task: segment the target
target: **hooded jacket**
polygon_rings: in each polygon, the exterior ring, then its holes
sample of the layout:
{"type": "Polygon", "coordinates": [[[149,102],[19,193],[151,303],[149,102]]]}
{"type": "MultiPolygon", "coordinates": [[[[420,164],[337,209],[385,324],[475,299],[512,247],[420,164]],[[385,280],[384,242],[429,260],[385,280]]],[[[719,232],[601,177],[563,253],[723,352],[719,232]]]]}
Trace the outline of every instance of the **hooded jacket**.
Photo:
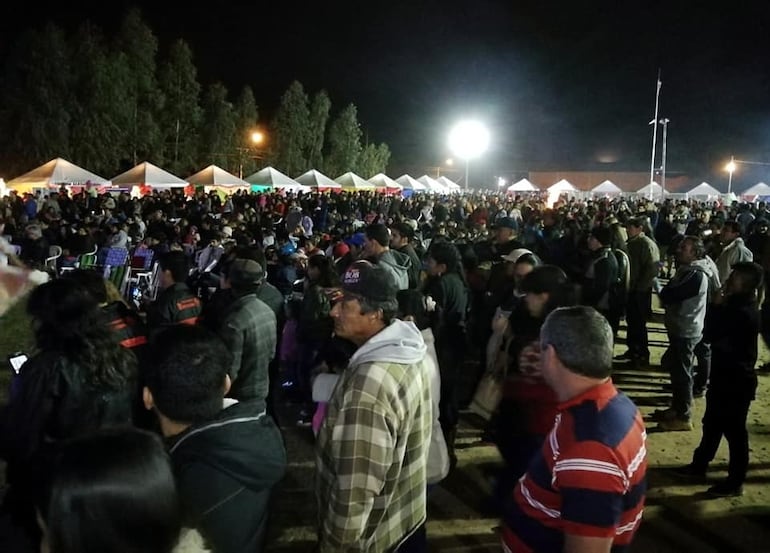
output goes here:
{"type": "Polygon", "coordinates": [[[262,552],[267,525],[269,500],[273,487],[283,478],[286,468],[286,451],[279,431],[271,417],[267,416],[257,400],[238,402],[225,399],[225,407],[214,420],[192,426],[169,441],[169,451],[177,482],[185,525],[197,529],[214,553],[262,552]]]}
{"type": "Polygon", "coordinates": [[[377,263],[387,269],[393,276],[399,290],[405,290],[410,288],[410,279],[411,261],[408,255],[396,250],[388,249],[379,256],[377,263]]]}
{"type": "Polygon", "coordinates": [[[678,338],[698,338],[702,336],[709,295],[709,284],[711,271],[708,264],[704,260],[700,259],[689,264],[680,266],[671,281],[660,291],[659,296],[665,307],[665,327],[669,334],[678,338]]]}
{"type": "Polygon", "coordinates": [[[431,435],[432,411],[429,376],[423,360],[426,354],[426,345],[414,323],[395,321],[366,342],[355,352],[334,391],[316,442],[317,479],[316,484],[320,530],[319,551],[324,552],[378,552],[392,550],[426,519],[426,462],[431,435]]]}

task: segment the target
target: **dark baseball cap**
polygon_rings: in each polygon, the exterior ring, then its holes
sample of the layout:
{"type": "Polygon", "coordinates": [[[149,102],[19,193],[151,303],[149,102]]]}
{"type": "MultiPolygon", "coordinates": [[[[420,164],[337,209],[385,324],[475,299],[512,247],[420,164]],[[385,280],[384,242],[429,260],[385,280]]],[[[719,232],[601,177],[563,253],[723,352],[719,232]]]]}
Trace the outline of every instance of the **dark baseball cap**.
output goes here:
{"type": "Polygon", "coordinates": [[[243,258],[236,258],[227,269],[227,277],[231,283],[237,286],[242,285],[257,284],[264,278],[264,271],[261,265],[255,260],[243,258]]]}
{"type": "Polygon", "coordinates": [[[394,277],[387,269],[364,260],[359,260],[350,265],[342,276],[342,285],[339,290],[341,294],[336,294],[335,300],[344,298],[357,299],[363,298],[375,301],[395,300],[397,296],[397,287],[394,277]]]}

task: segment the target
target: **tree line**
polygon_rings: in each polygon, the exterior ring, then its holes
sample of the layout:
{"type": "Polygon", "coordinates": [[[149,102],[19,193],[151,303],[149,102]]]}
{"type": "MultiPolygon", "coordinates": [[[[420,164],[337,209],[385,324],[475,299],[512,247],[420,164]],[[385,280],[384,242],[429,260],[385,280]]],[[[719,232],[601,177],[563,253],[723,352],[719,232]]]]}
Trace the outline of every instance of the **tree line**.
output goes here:
{"type": "Polygon", "coordinates": [[[233,173],[247,175],[268,164],[293,177],[312,168],[334,177],[351,170],[366,178],[385,170],[391,156],[387,144],[362,144],[363,134],[355,105],[349,104],[332,116],[332,102],[324,89],[310,95],[297,80],[288,87],[272,120],[262,123],[252,87],[246,85],[234,99],[222,82],[203,87],[198,80],[191,47],[182,39],[175,41],[162,58],[159,54],[159,41],[136,8],[127,12],[116,34],[108,39],[99,27],[86,21],[71,37],[53,22],[25,32],[14,44],[3,69],[0,91],[0,166],[10,175],[18,175],[56,157],[63,157],[96,173],[110,177],[147,159],[177,175],[185,176],[213,163],[233,173]],[[251,133],[259,126],[268,130],[266,144],[252,144],[251,133]]]}

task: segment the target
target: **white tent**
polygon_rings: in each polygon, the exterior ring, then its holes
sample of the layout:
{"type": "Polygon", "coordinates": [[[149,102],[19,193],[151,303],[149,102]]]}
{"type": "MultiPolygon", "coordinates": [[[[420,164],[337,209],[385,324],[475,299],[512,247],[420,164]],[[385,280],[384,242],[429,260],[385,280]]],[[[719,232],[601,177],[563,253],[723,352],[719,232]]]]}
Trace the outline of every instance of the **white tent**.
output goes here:
{"type": "Polygon", "coordinates": [[[687,196],[696,197],[701,197],[716,198],[721,196],[721,192],[712,186],[705,182],[702,183],[690,190],[686,194],[687,196]]]}
{"type": "Polygon", "coordinates": [[[340,185],[343,190],[375,190],[376,187],[371,183],[352,172],[348,172],[337,177],[334,181],[340,185]]]}
{"type": "Polygon", "coordinates": [[[769,186],[763,182],[761,182],[740,193],[741,196],[770,196],[770,186],[769,186]]]}
{"type": "Polygon", "coordinates": [[[388,192],[392,193],[401,191],[403,188],[403,186],[383,173],[379,173],[368,180],[377,188],[384,189],[388,192]]]}
{"type": "Polygon", "coordinates": [[[155,188],[183,188],[187,186],[188,182],[148,162],[144,162],[113,178],[112,181],[113,186],[123,187],[140,186],[146,185],[155,188]]]}
{"type": "Polygon", "coordinates": [[[294,192],[309,192],[310,188],[299,183],[272,167],[268,166],[243,179],[253,185],[264,187],[268,186],[276,189],[294,192]]]}
{"type": "Polygon", "coordinates": [[[591,188],[591,192],[595,194],[615,194],[622,193],[622,189],[615,184],[609,180],[606,180],[601,183],[592,189],[591,188]]]}
{"type": "Polygon", "coordinates": [[[423,184],[426,188],[428,190],[435,193],[447,193],[448,191],[443,185],[434,179],[427,175],[423,175],[416,180],[423,184]]]}
{"type": "Polygon", "coordinates": [[[522,179],[512,184],[507,188],[507,192],[519,192],[538,191],[539,189],[532,183],[526,178],[522,178],[522,179]]]}
{"type": "Polygon", "coordinates": [[[662,197],[663,191],[661,185],[654,181],[636,191],[636,194],[646,197],[662,197]]]}
{"type": "Polygon", "coordinates": [[[549,193],[573,192],[578,190],[574,186],[565,179],[562,179],[556,183],[552,185],[547,189],[549,193]]]}
{"type": "Polygon", "coordinates": [[[427,187],[423,184],[410,176],[411,175],[405,174],[395,179],[397,183],[401,185],[404,189],[408,190],[421,191],[426,191],[427,187]]]}
{"type": "Polygon", "coordinates": [[[437,181],[446,188],[451,191],[460,191],[461,189],[460,185],[449,179],[445,176],[440,176],[437,181]]]}
{"type": "Polygon", "coordinates": [[[318,171],[313,169],[301,175],[294,180],[301,184],[309,187],[318,191],[335,190],[341,190],[341,185],[324,175],[318,171]]]}
{"type": "Polygon", "coordinates": [[[191,185],[200,186],[204,186],[235,189],[240,188],[250,189],[251,185],[247,182],[217,166],[212,164],[204,169],[188,177],[187,180],[191,185]]]}
{"type": "Polygon", "coordinates": [[[28,192],[36,189],[55,188],[61,185],[109,185],[110,181],[61,158],[56,158],[26,173],[7,182],[7,187],[21,192],[28,192]]]}

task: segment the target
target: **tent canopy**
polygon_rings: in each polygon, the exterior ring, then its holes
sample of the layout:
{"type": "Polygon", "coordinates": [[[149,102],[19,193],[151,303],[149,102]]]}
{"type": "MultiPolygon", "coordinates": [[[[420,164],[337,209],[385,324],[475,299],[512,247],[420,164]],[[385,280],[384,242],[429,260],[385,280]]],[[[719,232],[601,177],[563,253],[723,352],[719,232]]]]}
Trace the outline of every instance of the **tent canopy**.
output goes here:
{"type": "Polygon", "coordinates": [[[609,180],[605,180],[591,190],[594,193],[602,193],[606,194],[615,193],[621,193],[622,189],[615,184],[609,180]]]}
{"type": "Polygon", "coordinates": [[[383,188],[389,191],[399,191],[403,189],[403,186],[383,173],[379,173],[368,180],[369,182],[378,188],[383,188]]]}
{"type": "Polygon", "coordinates": [[[416,180],[421,183],[425,186],[427,190],[438,193],[444,193],[449,192],[444,186],[434,179],[427,175],[423,175],[416,180]]]}
{"type": "Polygon", "coordinates": [[[198,186],[214,186],[228,188],[243,188],[250,189],[250,183],[224,170],[217,166],[212,164],[204,169],[188,177],[187,180],[191,185],[198,186]]]}
{"type": "Polygon", "coordinates": [[[418,191],[424,191],[428,188],[425,185],[413,178],[408,174],[404,174],[396,179],[396,182],[401,185],[404,189],[418,191]]]}
{"type": "Polygon", "coordinates": [[[722,193],[712,186],[705,182],[703,182],[687,192],[687,195],[692,196],[720,196],[722,193]]]}
{"type": "Polygon", "coordinates": [[[569,192],[578,190],[574,186],[565,179],[561,179],[561,180],[547,188],[548,192],[569,192]]]}
{"type": "Polygon", "coordinates": [[[374,190],[376,187],[371,183],[352,172],[348,172],[337,177],[334,181],[341,185],[342,189],[347,190],[374,190]]]}
{"type": "Polygon", "coordinates": [[[526,178],[522,178],[522,179],[512,184],[506,189],[508,192],[531,191],[538,191],[539,189],[532,183],[526,178]]]}
{"type": "Polygon", "coordinates": [[[56,158],[26,173],[7,182],[7,188],[19,191],[30,191],[34,189],[49,188],[55,188],[61,185],[85,185],[89,184],[100,185],[109,185],[110,181],[100,176],[90,172],[62,158],[56,158]]]}
{"type": "Polygon", "coordinates": [[[148,162],[144,162],[131,169],[113,178],[112,181],[113,186],[137,186],[146,185],[151,187],[174,188],[181,188],[186,187],[188,182],[148,162]]]}
{"type": "Polygon", "coordinates": [[[445,176],[441,176],[436,179],[441,185],[448,189],[457,191],[461,190],[460,185],[449,179],[445,176]]]}
{"type": "Polygon", "coordinates": [[[770,186],[763,182],[760,182],[746,190],[741,193],[741,195],[750,196],[766,196],[770,195],[770,186]]]}
{"type": "Polygon", "coordinates": [[[285,190],[296,191],[309,192],[310,188],[299,183],[272,167],[269,166],[243,179],[253,185],[271,187],[285,190]]]}
{"type": "Polygon", "coordinates": [[[652,182],[638,190],[636,193],[640,195],[647,195],[660,196],[664,193],[661,185],[656,182],[652,182]]]}
{"type": "Polygon", "coordinates": [[[341,185],[332,180],[318,171],[313,169],[301,175],[295,179],[298,183],[320,191],[333,189],[336,190],[341,190],[341,185]]]}

